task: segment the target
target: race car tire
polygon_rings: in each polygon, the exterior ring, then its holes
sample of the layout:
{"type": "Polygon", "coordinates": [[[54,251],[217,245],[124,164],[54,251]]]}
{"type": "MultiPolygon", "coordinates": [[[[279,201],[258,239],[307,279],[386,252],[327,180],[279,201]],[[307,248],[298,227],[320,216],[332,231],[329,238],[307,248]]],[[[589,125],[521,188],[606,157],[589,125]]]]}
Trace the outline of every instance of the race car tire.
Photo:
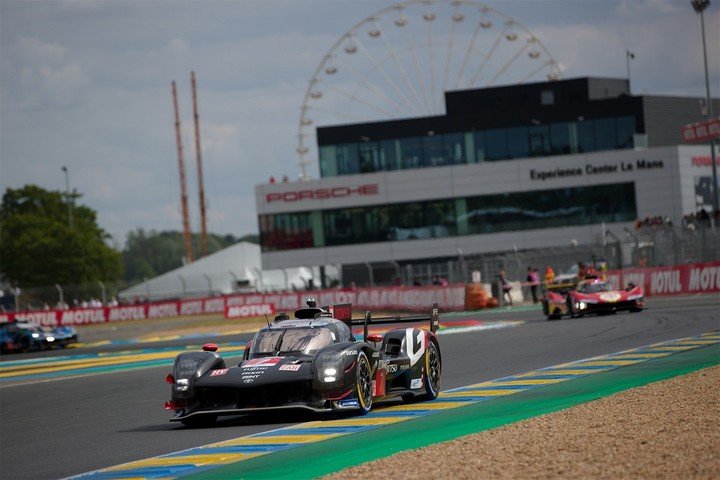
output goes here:
{"type": "Polygon", "coordinates": [[[181,423],[186,426],[192,428],[205,428],[210,427],[214,425],[218,417],[217,415],[199,415],[180,420],[181,423]]]}
{"type": "Polygon", "coordinates": [[[370,363],[365,353],[360,351],[357,358],[356,377],[356,388],[360,413],[362,415],[369,413],[372,407],[372,383],[370,363]]]}
{"type": "Polygon", "coordinates": [[[442,364],[439,349],[434,340],[430,340],[425,357],[425,366],[424,381],[426,393],[424,400],[434,400],[439,394],[442,369],[442,364]]]}

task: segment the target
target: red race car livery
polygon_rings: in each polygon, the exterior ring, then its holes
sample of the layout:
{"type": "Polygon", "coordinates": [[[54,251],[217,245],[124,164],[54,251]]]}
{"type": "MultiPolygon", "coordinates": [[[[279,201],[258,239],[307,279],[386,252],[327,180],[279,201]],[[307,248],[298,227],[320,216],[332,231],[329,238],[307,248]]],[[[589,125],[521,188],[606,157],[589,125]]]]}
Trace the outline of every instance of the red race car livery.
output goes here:
{"type": "Polygon", "coordinates": [[[572,317],[581,317],[587,314],[612,314],[624,310],[632,312],[640,312],[645,306],[643,289],[639,286],[631,284],[624,290],[616,290],[608,282],[598,279],[581,280],[575,287],[568,289],[550,289],[546,292],[543,304],[543,309],[549,320],[558,319],[563,315],[568,315],[572,317]]]}

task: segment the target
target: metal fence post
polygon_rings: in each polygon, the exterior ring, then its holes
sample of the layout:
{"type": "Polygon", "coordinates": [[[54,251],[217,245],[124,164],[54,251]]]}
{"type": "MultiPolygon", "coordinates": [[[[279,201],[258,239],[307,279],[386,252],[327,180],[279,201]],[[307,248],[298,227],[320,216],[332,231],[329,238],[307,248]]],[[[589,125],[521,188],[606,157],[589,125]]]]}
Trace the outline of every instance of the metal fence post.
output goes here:
{"type": "Polygon", "coordinates": [[[98,279],[98,283],[101,289],[101,294],[103,306],[107,304],[107,295],[106,288],[103,282],[99,280],[98,279]]]}
{"type": "Polygon", "coordinates": [[[62,287],[58,284],[56,282],[55,286],[58,291],[59,297],[59,305],[62,307],[64,304],[64,295],[62,287]]]}
{"type": "Polygon", "coordinates": [[[178,277],[180,280],[182,284],[182,288],[183,296],[184,298],[187,294],[186,287],[186,282],[183,276],[182,275],[178,275],[178,277]]]}
{"type": "Polygon", "coordinates": [[[212,282],[210,278],[207,274],[203,274],[208,283],[209,292],[209,296],[213,296],[213,293],[212,282]]]}

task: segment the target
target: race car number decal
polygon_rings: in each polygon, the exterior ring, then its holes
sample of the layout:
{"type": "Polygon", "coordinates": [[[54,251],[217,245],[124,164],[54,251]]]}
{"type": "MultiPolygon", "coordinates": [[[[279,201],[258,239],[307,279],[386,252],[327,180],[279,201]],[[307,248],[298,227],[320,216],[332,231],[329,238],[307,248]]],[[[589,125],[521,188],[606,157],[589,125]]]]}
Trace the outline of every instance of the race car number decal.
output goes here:
{"type": "Polygon", "coordinates": [[[210,376],[219,376],[224,375],[230,370],[227,368],[223,369],[212,370],[210,373],[210,376]]]}
{"type": "Polygon", "coordinates": [[[273,366],[280,362],[282,359],[282,357],[269,357],[267,358],[258,358],[245,361],[242,365],[242,368],[260,367],[264,367],[273,366]]]}
{"type": "Polygon", "coordinates": [[[604,292],[599,294],[599,298],[604,301],[609,302],[617,302],[623,296],[618,292],[604,292]]]}
{"type": "Polygon", "coordinates": [[[410,359],[410,364],[413,365],[421,358],[425,350],[425,333],[423,330],[419,330],[408,328],[406,331],[406,342],[408,356],[410,359]]]}

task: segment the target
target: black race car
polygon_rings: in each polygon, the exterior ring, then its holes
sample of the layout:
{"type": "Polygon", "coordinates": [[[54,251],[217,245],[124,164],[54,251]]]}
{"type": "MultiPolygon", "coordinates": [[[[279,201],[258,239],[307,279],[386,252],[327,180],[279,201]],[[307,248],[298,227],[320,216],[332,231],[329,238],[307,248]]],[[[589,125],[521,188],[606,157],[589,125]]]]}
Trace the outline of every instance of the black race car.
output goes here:
{"type": "Polygon", "coordinates": [[[350,304],[334,306],[334,315],[325,308],[318,308],[311,298],[307,307],[296,311],[294,319],[282,313],[260,330],[246,346],[243,360],[236,366],[228,366],[212,344],[203,345],[203,352],[185,352],[176,357],[172,371],[165,380],[172,385],[171,400],[165,403],[165,409],[175,411],[171,421],[178,421],[189,426],[205,426],[213,424],[219,415],[233,415],[283,409],[304,409],[316,412],[348,411],[364,414],[370,411],[374,401],[398,397],[405,401],[436,399],[439,392],[442,365],[439,344],[435,334],[439,325],[439,308],[435,303],[430,316],[414,316],[373,318],[368,311],[363,319],[351,320],[350,304]],[[368,332],[368,326],[409,322],[416,323],[429,321],[429,329],[411,327],[388,330],[384,335],[368,332]],[[364,325],[364,337],[362,341],[354,339],[352,325],[364,325]]]}

